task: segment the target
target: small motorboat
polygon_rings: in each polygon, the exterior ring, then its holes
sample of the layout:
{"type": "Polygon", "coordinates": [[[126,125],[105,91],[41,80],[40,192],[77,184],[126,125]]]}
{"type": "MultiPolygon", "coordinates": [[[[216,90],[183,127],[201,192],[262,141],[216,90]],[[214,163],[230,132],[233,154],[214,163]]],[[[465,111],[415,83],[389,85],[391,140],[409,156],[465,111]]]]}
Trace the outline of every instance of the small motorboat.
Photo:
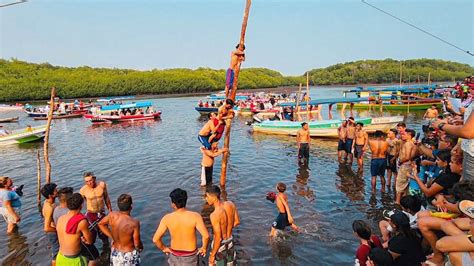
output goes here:
{"type": "Polygon", "coordinates": [[[20,117],[11,117],[13,118],[8,118],[0,119],[0,123],[7,123],[14,122],[18,122],[19,118],[20,117]]]}

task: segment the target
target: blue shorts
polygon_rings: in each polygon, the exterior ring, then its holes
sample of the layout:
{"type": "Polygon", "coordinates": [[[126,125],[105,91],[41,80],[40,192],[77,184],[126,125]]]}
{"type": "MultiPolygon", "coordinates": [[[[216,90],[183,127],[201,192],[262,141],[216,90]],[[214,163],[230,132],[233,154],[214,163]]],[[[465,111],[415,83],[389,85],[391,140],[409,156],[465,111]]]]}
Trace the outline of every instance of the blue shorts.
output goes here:
{"type": "Polygon", "coordinates": [[[351,139],[347,138],[345,143],[346,145],[346,153],[348,154],[352,154],[352,151],[353,139],[351,139]]]}
{"type": "Polygon", "coordinates": [[[384,176],[386,167],[386,158],[378,158],[376,159],[372,159],[371,162],[370,170],[371,172],[371,176],[384,176]]]}
{"type": "Polygon", "coordinates": [[[228,70],[227,68],[226,77],[226,86],[230,92],[232,90],[234,79],[234,70],[233,70],[229,68],[228,70]]]}
{"type": "Polygon", "coordinates": [[[209,139],[211,135],[205,136],[198,135],[198,139],[203,146],[207,149],[209,150],[211,149],[211,145],[209,141],[209,139]]]}

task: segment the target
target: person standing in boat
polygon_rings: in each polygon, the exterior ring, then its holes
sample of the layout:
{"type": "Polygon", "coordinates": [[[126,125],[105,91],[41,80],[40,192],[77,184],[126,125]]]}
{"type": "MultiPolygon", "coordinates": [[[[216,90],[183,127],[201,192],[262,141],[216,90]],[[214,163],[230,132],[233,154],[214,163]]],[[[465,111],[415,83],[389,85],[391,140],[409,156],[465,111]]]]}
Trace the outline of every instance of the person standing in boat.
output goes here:
{"type": "MultiPolygon", "coordinates": [[[[79,192],[83,197],[86,201],[86,207],[87,209],[86,216],[90,224],[96,223],[106,215],[105,210],[106,206],[110,214],[112,211],[112,207],[110,199],[107,191],[107,187],[106,183],[102,181],[98,182],[96,180],[96,176],[91,172],[85,172],[84,177],[85,185],[81,188],[79,192]]],[[[109,246],[108,237],[101,233],[101,231],[96,228],[93,229],[94,237],[94,243],[97,236],[97,234],[102,241],[105,247],[109,246]]]]}
{"type": "Polygon", "coordinates": [[[198,213],[186,210],[187,196],[187,191],[177,188],[170,193],[171,205],[174,210],[173,212],[165,215],[161,220],[152,240],[156,247],[165,253],[168,257],[168,265],[198,265],[198,255],[206,256],[209,239],[209,234],[202,218],[202,216],[198,213]],[[166,246],[161,240],[168,230],[171,237],[170,246],[166,246]],[[197,244],[196,230],[200,233],[202,240],[202,247],[198,249],[197,244]]]}
{"type": "Polygon", "coordinates": [[[228,98],[231,94],[233,87],[234,78],[235,72],[236,69],[240,68],[242,61],[245,61],[245,46],[243,43],[237,45],[235,50],[231,52],[231,61],[230,66],[227,70],[226,75],[226,83],[225,90],[226,98],[228,98]]]}
{"type": "Polygon", "coordinates": [[[358,171],[362,171],[363,169],[363,165],[364,153],[366,152],[368,144],[368,135],[363,128],[363,123],[359,122],[356,125],[355,135],[354,148],[354,156],[356,157],[358,166],[358,171]]]}
{"type": "Polygon", "coordinates": [[[375,193],[376,186],[376,182],[377,176],[380,176],[381,182],[381,191],[385,193],[385,184],[386,186],[385,177],[386,160],[386,156],[388,149],[388,144],[384,138],[384,135],[382,131],[377,130],[375,133],[375,140],[369,140],[369,146],[372,154],[371,163],[370,169],[372,178],[371,181],[372,189],[375,193]]]}
{"type": "Polygon", "coordinates": [[[343,120],[340,127],[338,129],[338,139],[339,137],[338,144],[338,149],[337,147],[338,153],[338,161],[339,163],[343,163],[342,158],[343,154],[346,160],[347,160],[346,146],[347,132],[347,120],[343,120]]]}
{"type": "Polygon", "coordinates": [[[305,165],[307,166],[309,165],[309,161],[310,139],[310,134],[309,127],[308,123],[304,122],[301,125],[302,127],[297,133],[296,139],[298,147],[298,160],[299,164],[305,165]]]}

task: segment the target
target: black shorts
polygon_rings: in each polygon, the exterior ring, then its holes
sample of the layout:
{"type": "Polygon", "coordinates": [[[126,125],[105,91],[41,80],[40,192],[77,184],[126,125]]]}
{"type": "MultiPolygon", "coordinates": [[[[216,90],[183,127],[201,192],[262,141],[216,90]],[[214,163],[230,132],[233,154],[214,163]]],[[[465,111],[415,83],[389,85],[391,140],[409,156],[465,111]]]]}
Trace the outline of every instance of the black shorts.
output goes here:
{"type": "Polygon", "coordinates": [[[375,159],[372,159],[371,162],[370,170],[371,172],[371,176],[383,176],[385,175],[386,163],[386,158],[379,158],[375,159]]]}
{"type": "Polygon", "coordinates": [[[354,147],[354,156],[357,158],[363,158],[363,149],[364,145],[357,145],[357,143],[354,147]]]}
{"type": "Polygon", "coordinates": [[[81,255],[87,258],[89,261],[98,259],[100,256],[98,249],[96,248],[94,244],[89,245],[82,242],[81,243],[81,250],[80,255],[81,255]]]}
{"type": "Polygon", "coordinates": [[[283,230],[288,226],[292,225],[289,223],[287,213],[279,213],[275,221],[273,222],[272,227],[276,229],[283,230]]]}
{"type": "Polygon", "coordinates": [[[352,151],[353,139],[351,139],[347,138],[345,144],[346,142],[346,153],[351,154],[352,154],[352,151]]]}
{"type": "Polygon", "coordinates": [[[301,158],[308,159],[309,159],[309,144],[307,143],[300,143],[300,147],[298,153],[298,158],[303,159],[301,158]]]}
{"type": "Polygon", "coordinates": [[[391,160],[392,159],[395,157],[392,155],[388,155],[387,158],[387,170],[389,170],[393,172],[393,173],[397,173],[397,167],[396,163],[397,164],[396,160],[392,160],[394,161],[392,163],[391,160]]]}
{"type": "Polygon", "coordinates": [[[346,151],[346,142],[340,139],[339,138],[338,145],[338,151],[346,151]]]}

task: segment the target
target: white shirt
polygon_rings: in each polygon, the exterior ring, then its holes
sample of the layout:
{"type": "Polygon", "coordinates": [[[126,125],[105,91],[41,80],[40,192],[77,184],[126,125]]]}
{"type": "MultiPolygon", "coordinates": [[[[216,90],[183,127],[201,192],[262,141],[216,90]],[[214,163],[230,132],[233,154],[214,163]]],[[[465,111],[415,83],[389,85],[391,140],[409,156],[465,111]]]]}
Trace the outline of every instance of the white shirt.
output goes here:
{"type": "MultiPolygon", "coordinates": [[[[461,148],[463,151],[468,153],[469,155],[474,157],[474,139],[462,139],[461,142],[461,148]]],[[[464,123],[466,123],[473,110],[474,105],[472,101],[471,104],[465,109],[464,118],[464,123]]]]}

